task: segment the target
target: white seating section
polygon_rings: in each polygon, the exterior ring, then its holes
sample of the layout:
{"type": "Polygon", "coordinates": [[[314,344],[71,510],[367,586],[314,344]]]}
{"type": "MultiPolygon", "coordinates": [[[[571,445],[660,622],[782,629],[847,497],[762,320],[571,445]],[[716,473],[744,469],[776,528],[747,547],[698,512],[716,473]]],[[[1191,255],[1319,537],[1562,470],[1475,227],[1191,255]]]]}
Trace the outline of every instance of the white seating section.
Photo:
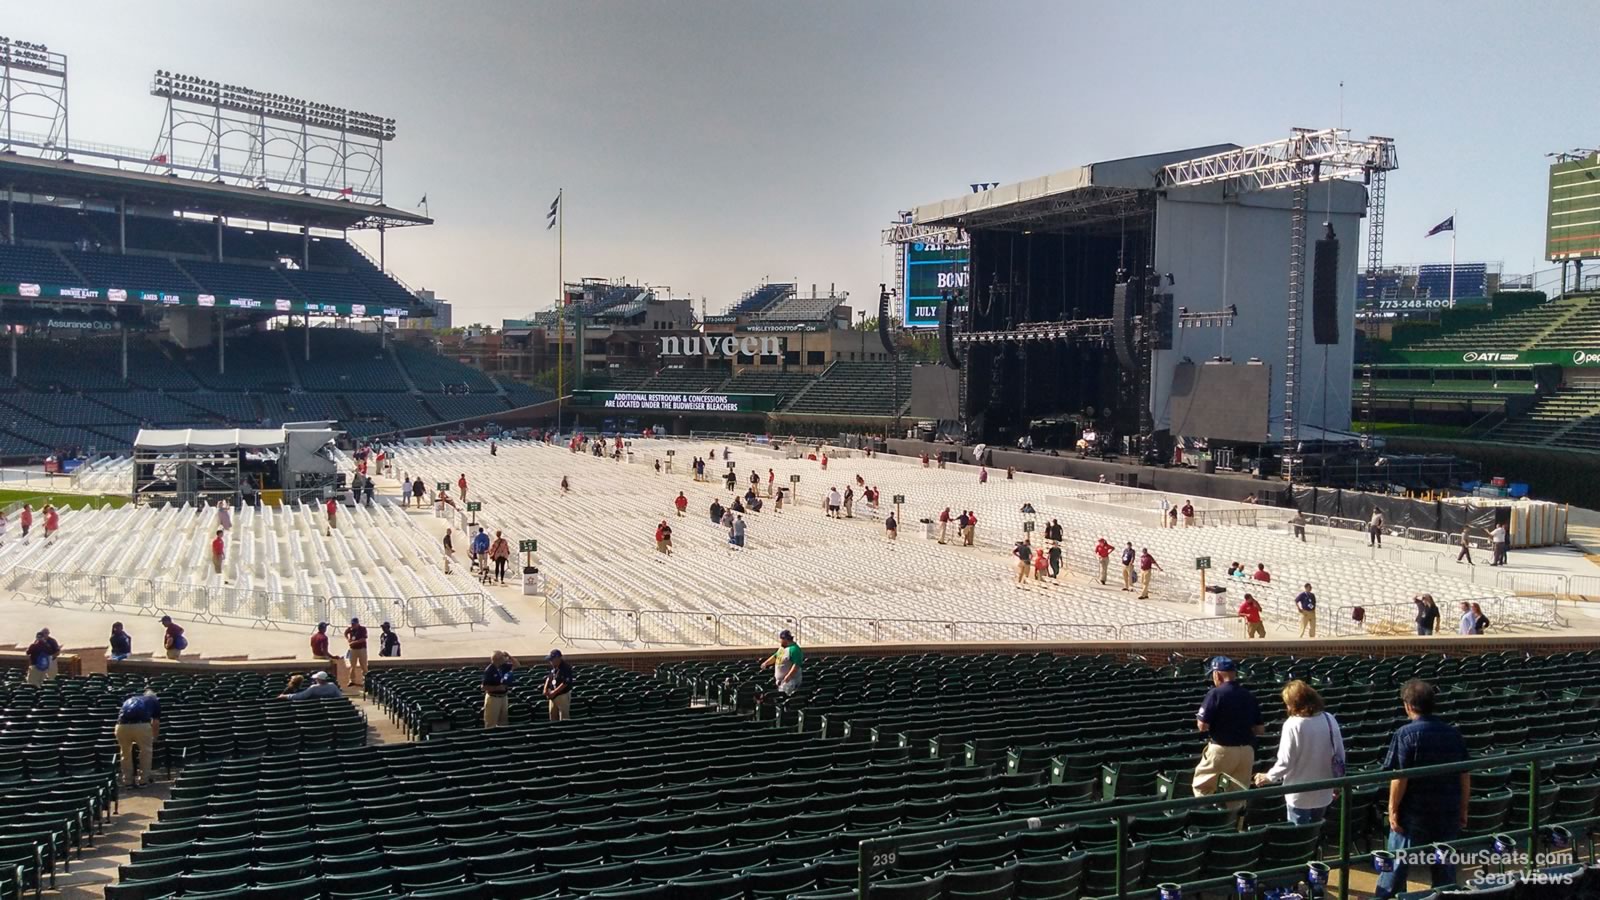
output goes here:
{"type": "MultiPolygon", "coordinates": [[[[991,470],[984,485],[971,467],[923,468],[917,460],[897,457],[832,457],[829,468],[764,447],[731,444],[741,497],[755,471],[765,494],[769,468],[784,487],[798,473],[798,500],[777,514],[769,497],[761,513],[746,513],[747,548],[735,552],[728,545],[728,531],[709,522],[710,501],[731,502],[722,481],[694,482],[689,463],[714,449],[708,442],[634,440],[631,463],[531,442],[504,442],[492,458],[485,444],[413,445],[400,449],[394,477],[421,475],[428,486],[467,475],[470,499],[484,502],[478,521],[512,540],[539,539],[538,564],[560,585],[561,623],[565,637],[673,644],[765,642],[776,629],[804,619],[808,644],[853,643],[877,640],[973,640],[1220,637],[1233,633],[1235,622],[1203,618],[1194,558],[1211,556],[1215,585],[1229,562],[1266,563],[1275,583],[1250,586],[1279,630],[1299,620],[1292,603],[1302,581],[1315,584],[1324,632],[1344,607],[1408,601],[1412,593],[1431,592],[1442,606],[1455,599],[1485,597],[1486,589],[1400,564],[1293,541],[1284,530],[1233,525],[1172,530],[1146,526],[1161,497],[1153,493],[1142,507],[1117,488],[1114,503],[1090,502],[1110,490],[1104,485],[1032,476],[1007,481],[1003,470],[991,470]],[[1051,517],[1064,525],[1068,573],[1056,584],[1016,586],[1012,549],[1026,518],[1035,520],[1034,547],[1051,517]],[[1093,544],[1102,535],[1115,544],[1150,548],[1163,567],[1148,602],[1122,591],[1115,561],[1109,588],[1090,578],[1093,544]],[[883,507],[874,514],[858,497],[853,521],[825,518],[821,500],[830,487],[854,486],[856,474],[882,491],[883,507]],[[920,519],[933,518],[945,507],[978,513],[977,548],[961,548],[952,528],[948,546],[926,539],[920,519]],[[895,494],[906,495],[898,542],[887,541],[882,524],[895,494]],[[653,551],[653,529],[664,518],[673,526],[675,551],[669,559],[653,551]],[[671,502],[681,489],[690,502],[686,518],[677,519],[671,502]],[[670,448],[673,472],[655,473],[670,448]],[[564,496],[558,486],[565,475],[573,488],[564,496]],[[1026,502],[1038,511],[1030,516],[1019,511],[1026,502]]],[[[710,478],[727,471],[719,443],[710,478]]],[[[1229,603],[1236,606],[1245,586],[1228,584],[1229,603]]]]}

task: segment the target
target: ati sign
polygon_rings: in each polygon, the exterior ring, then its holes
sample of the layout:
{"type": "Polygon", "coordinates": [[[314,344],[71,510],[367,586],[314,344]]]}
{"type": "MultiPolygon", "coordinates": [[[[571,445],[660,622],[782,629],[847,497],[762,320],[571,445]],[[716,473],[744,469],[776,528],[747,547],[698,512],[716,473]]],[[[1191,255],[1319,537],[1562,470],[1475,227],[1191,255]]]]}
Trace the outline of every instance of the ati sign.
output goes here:
{"type": "Polygon", "coordinates": [[[1600,367],[1600,349],[1585,349],[1482,350],[1464,351],[1399,351],[1396,355],[1408,365],[1470,365],[1487,367],[1513,365],[1521,366],[1542,365],[1589,368],[1600,367]]]}
{"type": "Polygon", "coordinates": [[[731,357],[736,354],[750,356],[777,356],[782,354],[782,339],[775,337],[752,337],[736,338],[732,336],[719,337],[705,336],[672,336],[660,338],[660,356],[678,356],[731,357]]]}

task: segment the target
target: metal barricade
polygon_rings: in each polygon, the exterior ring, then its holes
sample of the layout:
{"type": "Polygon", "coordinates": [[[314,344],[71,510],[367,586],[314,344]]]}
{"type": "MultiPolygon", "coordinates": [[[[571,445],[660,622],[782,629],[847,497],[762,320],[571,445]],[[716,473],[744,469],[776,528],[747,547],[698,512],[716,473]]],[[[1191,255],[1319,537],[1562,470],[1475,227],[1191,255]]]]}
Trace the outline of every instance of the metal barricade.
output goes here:
{"type": "Polygon", "coordinates": [[[831,644],[846,645],[879,643],[878,620],[869,618],[820,616],[803,616],[801,620],[803,634],[807,642],[816,645],[831,644]]]}
{"type": "Polygon", "coordinates": [[[954,627],[952,622],[914,619],[877,619],[878,642],[937,643],[953,640],[954,627]]]}
{"type": "Polygon", "coordinates": [[[801,619],[793,616],[735,613],[724,613],[717,617],[716,643],[721,646],[737,646],[760,645],[771,643],[780,631],[789,630],[803,643],[809,640],[804,631],[801,619]]]}
{"type": "Polygon", "coordinates": [[[718,627],[717,614],[709,612],[693,611],[644,610],[638,615],[638,640],[645,644],[667,644],[697,646],[713,646],[717,644],[718,627]]]}
{"type": "Polygon", "coordinates": [[[952,624],[951,640],[962,642],[1000,642],[1033,641],[1038,640],[1037,630],[1039,626],[1031,623],[971,621],[957,621],[952,624]]]}
{"type": "Polygon", "coordinates": [[[1574,598],[1600,597],[1600,576],[1580,575],[1574,575],[1568,577],[1568,596],[1574,598]]]}
{"type": "Polygon", "coordinates": [[[1116,626],[1092,624],[1043,623],[1035,626],[1035,632],[1039,640],[1057,642],[1074,642],[1112,640],[1118,639],[1116,626]]]}
{"type": "Polygon", "coordinates": [[[1502,572],[1495,574],[1494,587],[1520,594],[1549,596],[1550,597],[1570,595],[1569,575],[1555,573],[1502,572]]]}
{"type": "Polygon", "coordinates": [[[569,605],[561,608],[557,623],[557,632],[564,640],[606,640],[637,644],[639,637],[638,611],[596,607],[569,605]]]}
{"type": "Polygon", "coordinates": [[[405,598],[392,596],[335,595],[327,598],[326,621],[344,623],[353,618],[360,618],[370,623],[399,620],[404,622],[405,612],[405,598]]]}

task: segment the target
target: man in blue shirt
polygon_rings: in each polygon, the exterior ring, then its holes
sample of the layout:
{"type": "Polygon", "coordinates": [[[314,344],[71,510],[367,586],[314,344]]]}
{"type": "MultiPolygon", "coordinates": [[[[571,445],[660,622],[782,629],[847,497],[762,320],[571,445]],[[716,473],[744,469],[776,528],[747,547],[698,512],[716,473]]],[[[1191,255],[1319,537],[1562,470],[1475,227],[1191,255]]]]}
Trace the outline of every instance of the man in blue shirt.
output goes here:
{"type": "Polygon", "coordinates": [[[146,689],[142,694],[132,695],[125,699],[120,709],[114,733],[119,746],[121,779],[123,786],[131,788],[152,783],[151,771],[154,742],[158,733],[161,714],[159,698],[153,690],[146,689]],[[134,747],[138,749],[139,779],[134,778],[134,747]]]}
{"type": "Polygon", "coordinates": [[[297,692],[280,695],[278,699],[298,700],[342,697],[343,693],[339,686],[330,680],[327,672],[320,671],[310,674],[311,685],[297,692]]]}
{"type": "MultiPolygon", "coordinates": [[[[1394,870],[1379,876],[1377,897],[1386,898],[1405,890],[1408,864],[1414,848],[1454,839],[1465,826],[1470,788],[1470,773],[1449,774],[1418,777],[1396,777],[1389,783],[1387,848],[1396,854],[1394,870]]],[[[1434,716],[1438,692],[1434,684],[1414,678],[1403,685],[1400,696],[1410,722],[1395,731],[1381,764],[1384,770],[1402,770],[1468,760],[1468,749],[1458,729],[1434,716]]],[[[1456,878],[1455,865],[1447,860],[1430,865],[1433,886],[1454,884],[1456,878]]]]}
{"type": "Polygon", "coordinates": [[[471,555],[473,569],[487,567],[487,554],[491,541],[484,528],[480,527],[478,533],[472,537],[469,550],[471,555]]]}
{"type": "Polygon", "coordinates": [[[1305,583],[1302,591],[1294,599],[1300,615],[1300,637],[1316,638],[1316,616],[1317,600],[1310,583],[1305,583]]]}
{"type": "MultiPolygon", "coordinates": [[[[1238,683],[1238,665],[1232,658],[1217,656],[1209,662],[1208,671],[1214,686],[1207,693],[1197,713],[1197,730],[1207,735],[1208,741],[1193,775],[1193,792],[1195,796],[1208,796],[1216,791],[1224,774],[1246,788],[1251,784],[1255,739],[1264,733],[1264,723],[1257,700],[1249,690],[1238,683]]],[[[1228,808],[1236,812],[1243,807],[1243,802],[1228,804],[1228,808]]]]}
{"type": "Polygon", "coordinates": [[[547,660],[550,667],[543,688],[543,694],[548,702],[549,720],[554,721],[562,721],[571,719],[570,707],[571,693],[574,682],[574,675],[571,665],[564,660],[560,649],[550,650],[547,660]]]}
{"type": "Polygon", "coordinates": [[[514,672],[517,662],[514,657],[502,650],[498,650],[493,653],[490,664],[484,671],[481,682],[484,695],[483,713],[484,727],[489,728],[505,726],[509,724],[508,702],[508,691],[514,680],[514,672]]]}

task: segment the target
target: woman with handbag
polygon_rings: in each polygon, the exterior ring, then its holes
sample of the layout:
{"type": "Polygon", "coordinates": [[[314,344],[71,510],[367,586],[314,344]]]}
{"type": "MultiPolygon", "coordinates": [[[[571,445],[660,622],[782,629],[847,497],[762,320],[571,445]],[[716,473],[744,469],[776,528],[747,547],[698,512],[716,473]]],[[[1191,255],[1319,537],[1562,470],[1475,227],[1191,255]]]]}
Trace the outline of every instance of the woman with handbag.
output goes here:
{"type": "MultiPolygon", "coordinates": [[[[1316,690],[1304,681],[1292,680],[1284,688],[1281,695],[1288,715],[1282,727],[1277,757],[1269,771],[1255,775],[1254,785],[1258,787],[1273,783],[1292,784],[1327,780],[1345,775],[1345,748],[1339,723],[1325,708],[1323,700],[1316,690]]],[[[1286,793],[1287,820],[1294,824],[1306,824],[1321,821],[1334,798],[1332,789],[1286,793]]]]}

